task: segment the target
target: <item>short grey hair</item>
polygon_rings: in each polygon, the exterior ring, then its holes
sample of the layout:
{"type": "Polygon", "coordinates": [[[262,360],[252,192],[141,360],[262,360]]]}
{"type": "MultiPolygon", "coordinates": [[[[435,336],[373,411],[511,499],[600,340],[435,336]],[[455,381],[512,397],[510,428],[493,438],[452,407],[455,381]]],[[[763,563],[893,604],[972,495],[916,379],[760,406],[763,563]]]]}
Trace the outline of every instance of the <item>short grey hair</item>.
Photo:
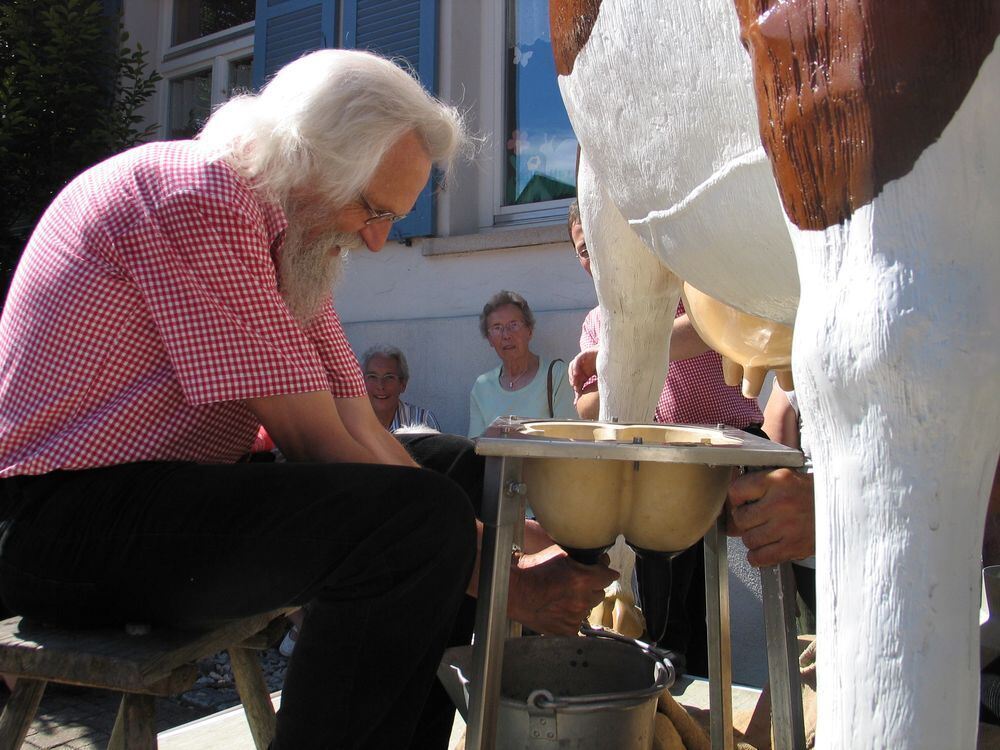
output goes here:
{"type": "Polygon", "coordinates": [[[269,199],[286,207],[294,192],[304,189],[323,195],[333,209],[355,200],[371,179],[385,153],[407,132],[415,132],[431,161],[447,174],[457,153],[467,148],[469,141],[459,111],[428,94],[411,74],[382,56],[358,50],[324,49],[307,54],[281,68],[259,93],[235,96],[215,111],[196,138],[208,146],[214,158],[225,159],[269,199]]]}
{"type": "Polygon", "coordinates": [[[567,220],[567,229],[572,242],[572,228],[577,225],[582,225],[582,221],[581,217],[579,204],[578,200],[574,200],[570,205],[568,209],[567,220]]]}
{"type": "Polygon", "coordinates": [[[526,300],[518,293],[506,290],[501,290],[492,296],[484,307],[479,319],[480,330],[484,338],[488,338],[487,319],[497,308],[507,305],[513,305],[519,308],[529,329],[533,329],[535,325],[535,318],[526,300]]]}
{"type": "Polygon", "coordinates": [[[401,381],[408,382],[409,378],[409,370],[406,358],[402,351],[397,347],[385,344],[377,344],[366,349],[362,356],[362,372],[367,371],[370,360],[377,356],[381,356],[393,359],[397,362],[401,381]]]}

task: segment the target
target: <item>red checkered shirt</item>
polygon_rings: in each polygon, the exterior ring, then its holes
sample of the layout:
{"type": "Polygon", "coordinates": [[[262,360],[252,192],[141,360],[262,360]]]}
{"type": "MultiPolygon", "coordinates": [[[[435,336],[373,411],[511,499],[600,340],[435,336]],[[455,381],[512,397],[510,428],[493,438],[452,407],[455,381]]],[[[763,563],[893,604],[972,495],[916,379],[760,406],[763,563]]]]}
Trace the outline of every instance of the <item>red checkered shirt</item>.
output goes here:
{"type": "MultiPolygon", "coordinates": [[[[724,384],[720,354],[711,350],[695,357],[670,362],[668,374],[655,411],[654,421],[661,423],[686,424],[723,424],[742,429],[751,424],[759,425],[764,421],[757,400],[745,398],[738,389],[724,384]]],[[[598,347],[601,318],[599,306],[588,313],[582,327],[580,345],[581,351],[598,347]]],[[[682,302],[678,307],[675,318],[685,314],[682,302]]],[[[584,386],[589,386],[597,381],[593,376],[584,386]]]]}
{"type": "Polygon", "coordinates": [[[17,267],[0,324],[0,477],[153,460],[178,460],[205,463],[231,463],[251,449],[259,424],[243,399],[330,389],[335,397],[362,397],[367,394],[358,364],[331,303],[305,327],[294,319],[278,292],[275,258],[287,221],[280,207],[261,201],[225,162],[209,162],[200,143],[185,141],[147,144],[114,157],[80,175],[59,194],[39,223],[17,267]]]}

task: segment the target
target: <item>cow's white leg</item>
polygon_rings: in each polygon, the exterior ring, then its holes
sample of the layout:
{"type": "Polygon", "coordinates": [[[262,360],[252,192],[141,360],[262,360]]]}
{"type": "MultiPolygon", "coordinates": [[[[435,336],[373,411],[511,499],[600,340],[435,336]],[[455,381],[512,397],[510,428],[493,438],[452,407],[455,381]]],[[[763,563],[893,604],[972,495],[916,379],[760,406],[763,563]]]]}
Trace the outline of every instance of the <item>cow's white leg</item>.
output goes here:
{"type": "Polygon", "coordinates": [[[578,185],[581,214],[602,314],[601,347],[598,359],[598,383],[601,396],[601,419],[616,418],[623,422],[651,422],[667,371],[669,341],[681,286],[680,279],[664,267],[632,229],[595,178],[584,154],[581,158],[578,185]]]}
{"type": "Polygon", "coordinates": [[[1000,307],[995,298],[1000,279],[998,202],[1000,154],[995,137],[1000,105],[992,90],[1000,70],[995,50],[958,114],[938,142],[921,155],[912,173],[893,183],[843,225],[820,232],[794,233],[802,290],[793,353],[795,382],[816,458],[819,663],[819,740],[825,748],[973,748],[976,742],[979,664],[977,619],[983,517],[1000,444],[1000,401],[997,397],[1000,362],[1000,307]]]}

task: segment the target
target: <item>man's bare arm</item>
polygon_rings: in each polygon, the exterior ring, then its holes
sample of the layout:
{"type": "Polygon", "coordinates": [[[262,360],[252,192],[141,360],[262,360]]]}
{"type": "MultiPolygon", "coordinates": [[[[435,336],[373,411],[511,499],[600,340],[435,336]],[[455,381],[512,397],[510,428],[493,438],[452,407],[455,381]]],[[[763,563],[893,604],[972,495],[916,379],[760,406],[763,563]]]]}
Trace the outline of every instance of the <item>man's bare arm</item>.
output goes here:
{"type": "Polygon", "coordinates": [[[287,458],[293,461],[378,463],[416,466],[408,454],[378,422],[366,397],[350,399],[336,399],[327,391],[315,391],[306,393],[286,394],[246,400],[247,407],[252,411],[287,458]]]}
{"type": "Polygon", "coordinates": [[[691,358],[709,351],[708,345],[704,343],[691,323],[686,313],[674,319],[670,344],[669,360],[672,362],[691,358]]]}
{"type": "Polygon", "coordinates": [[[596,420],[599,418],[600,406],[600,397],[596,383],[582,390],[578,396],[575,407],[581,419],[596,420]]]}
{"type": "Polygon", "coordinates": [[[763,430],[771,440],[793,448],[800,448],[800,438],[798,422],[798,417],[785,393],[775,386],[771,392],[763,413],[764,420],[763,430]]]}
{"type": "Polygon", "coordinates": [[[378,420],[367,396],[349,399],[334,399],[339,413],[349,433],[356,440],[378,457],[380,463],[417,467],[416,463],[402,445],[378,420]]]}

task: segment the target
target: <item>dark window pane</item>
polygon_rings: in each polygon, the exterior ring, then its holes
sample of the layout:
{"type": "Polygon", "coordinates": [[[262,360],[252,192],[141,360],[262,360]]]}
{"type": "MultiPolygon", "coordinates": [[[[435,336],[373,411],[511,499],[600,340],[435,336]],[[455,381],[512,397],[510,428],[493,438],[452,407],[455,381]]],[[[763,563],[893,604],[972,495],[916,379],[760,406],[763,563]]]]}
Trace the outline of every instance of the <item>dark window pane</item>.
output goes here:
{"type": "Polygon", "coordinates": [[[526,204],[576,196],[575,171],[577,142],[564,108],[558,88],[550,37],[547,0],[508,0],[508,15],[505,70],[505,120],[504,205],[526,204]]]}
{"type": "Polygon", "coordinates": [[[174,0],[174,22],[172,43],[176,45],[242,24],[253,20],[255,16],[255,0],[174,0]]]}
{"type": "Polygon", "coordinates": [[[193,137],[200,129],[211,113],[211,71],[207,70],[186,77],[170,80],[170,91],[168,139],[188,139],[193,137]]]}
{"type": "Polygon", "coordinates": [[[252,67],[253,57],[230,62],[229,67],[229,83],[227,91],[227,99],[236,94],[245,93],[252,90],[252,67]]]}

